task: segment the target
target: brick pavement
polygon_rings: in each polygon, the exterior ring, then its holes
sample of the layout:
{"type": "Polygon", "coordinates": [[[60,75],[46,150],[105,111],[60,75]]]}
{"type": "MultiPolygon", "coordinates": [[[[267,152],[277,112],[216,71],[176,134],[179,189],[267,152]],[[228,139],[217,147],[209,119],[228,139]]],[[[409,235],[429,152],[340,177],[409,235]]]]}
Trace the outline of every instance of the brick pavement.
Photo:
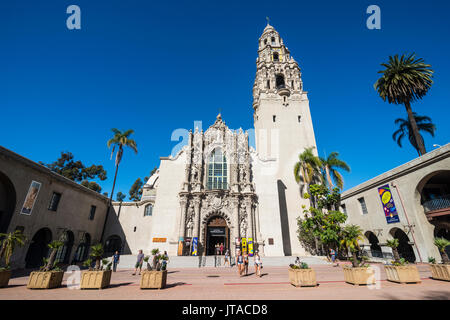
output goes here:
{"type": "Polygon", "coordinates": [[[120,270],[112,275],[111,287],[101,290],[85,290],[69,289],[66,285],[69,274],[65,274],[62,288],[47,290],[31,290],[26,288],[28,276],[21,276],[10,279],[9,287],[0,289],[0,300],[14,299],[23,300],[43,299],[56,300],[85,299],[89,300],[124,299],[130,300],[151,299],[167,299],[184,300],[213,299],[223,300],[227,299],[246,300],[271,299],[280,300],[296,299],[300,300],[313,299],[436,299],[450,299],[450,283],[431,279],[429,268],[425,263],[418,266],[422,280],[421,284],[400,284],[388,282],[382,265],[374,265],[380,266],[381,274],[380,289],[370,289],[365,286],[355,286],[345,283],[342,268],[328,265],[316,265],[311,267],[316,270],[317,280],[320,286],[312,288],[296,288],[289,284],[287,267],[265,267],[261,278],[255,277],[253,268],[249,268],[250,274],[244,277],[238,277],[236,268],[212,267],[200,268],[183,268],[169,269],[167,284],[167,288],[160,290],[141,290],[139,286],[140,276],[132,276],[132,270],[120,270]]]}

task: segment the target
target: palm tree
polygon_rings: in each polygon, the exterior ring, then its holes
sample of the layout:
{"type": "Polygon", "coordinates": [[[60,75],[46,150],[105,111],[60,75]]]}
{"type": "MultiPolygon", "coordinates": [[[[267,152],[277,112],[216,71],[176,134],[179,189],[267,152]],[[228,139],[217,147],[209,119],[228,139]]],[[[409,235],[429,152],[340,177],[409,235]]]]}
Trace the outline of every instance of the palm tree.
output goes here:
{"type": "Polygon", "coordinates": [[[307,147],[299,156],[299,162],[296,163],[294,167],[294,174],[296,182],[300,183],[301,180],[307,187],[309,193],[309,185],[314,182],[321,178],[320,174],[321,162],[319,158],[313,153],[314,147],[307,147]]]}
{"type": "Polygon", "coordinates": [[[104,251],[103,247],[101,243],[97,243],[97,244],[91,246],[91,251],[90,256],[94,258],[96,262],[95,263],[95,270],[100,270],[100,262],[103,255],[104,251]]]}
{"type": "Polygon", "coordinates": [[[0,259],[4,257],[5,261],[5,266],[8,270],[10,264],[10,260],[17,244],[18,245],[22,247],[25,244],[26,238],[22,232],[21,230],[16,230],[13,232],[11,232],[7,234],[3,233],[0,233],[1,244],[0,253],[0,259]]]}
{"type": "MultiPolygon", "coordinates": [[[[399,125],[399,129],[394,132],[392,137],[394,141],[396,141],[399,146],[402,147],[402,139],[406,136],[408,136],[409,141],[411,144],[417,151],[420,157],[420,151],[411,127],[409,120],[405,119],[399,118],[395,120],[395,124],[399,125]]],[[[434,133],[436,129],[435,125],[431,122],[431,118],[427,116],[420,116],[413,112],[413,116],[416,122],[419,131],[424,131],[430,133],[434,138],[434,133]]],[[[420,139],[423,145],[423,137],[419,133],[420,139]]]]}
{"type": "Polygon", "coordinates": [[[387,239],[386,245],[391,248],[393,253],[395,263],[400,261],[400,258],[397,247],[398,247],[399,243],[399,240],[395,238],[394,239],[388,240],[387,239]]]}
{"type": "Polygon", "coordinates": [[[384,101],[388,100],[389,103],[402,104],[405,106],[410,124],[412,133],[415,139],[418,144],[418,148],[420,155],[426,154],[426,150],[423,142],[420,138],[419,130],[415,121],[411,107],[411,102],[420,99],[425,96],[427,92],[430,88],[433,82],[431,78],[434,72],[429,64],[425,64],[423,58],[416,58],[414,53],[407,56],[403,55],[399,58],[399,55],[390,56],[388,63],[384,63],[380,64],[387,69],[377,72],[383,74],[376,82],[373,86],[380,96],[384,101]]]}
{"type": "Polygon", "coordinates": [[[331,152],[327,158],[320,158],[322,166],[323,172],[322,171],[323,176],[323,180],[327,182],[331,191],[334,185],[333,186],[333,181],[335,182],[338,188],[342,190],[344,181],[342,176],[337,169],[341,169],[347,172],[350,172],[350,168],[347,163],[342,160],[338,159],[339,153],[337,152],[331,152]]]}
{"type": "Polygon", "coordinates": [[[118,168],[122,158],[124,147],[130,147],[136,153],[138,152],[137,147],[135,140],[129,138],[135,131],[131,129],[123,132],[115,128],[111,129],[114,134],[113,138],[110,139],[106,142],[109,149],[112,145],[111,159],[113,155],[116,148],[118,149],[116,154],[115,163],[115,174],[111,193],[109,199],[108,207],[106,216],[101,237],[103,239],[105,229],[112,201],[118,170],[118,168]]]}
{"type": "Polygon", "coordinates": [[[347,225],[343,228],[342,233],[342,238],[340,241],[340,245],[350,250],[352,254],[352,266],[354,267],[358,267],[357,254],[356,254],[359,249],[359,246],[358,241],[362,240],[362,231],[360,227],[356,225],[347,225]]]}
{"type": "Polygon", "coordinates": [[[51,250],[51,252],[46,264],[43,269],[43,271],[51,271],[54,267],[55,260],[58,249],[62,247],[64,244],[64,242],[63,241],[55,240],[48,244],[48,246],[51,250]]]}
{"type": "Polygon", "coordinates": [[[434,243],[438,248],[440,252],[442,258],[442,262],[445,264],[449,264],[450,262],[449,258],[445,250],[446,247],[450,245],[450,241],[444,238],[435,238],[434,243]]]}

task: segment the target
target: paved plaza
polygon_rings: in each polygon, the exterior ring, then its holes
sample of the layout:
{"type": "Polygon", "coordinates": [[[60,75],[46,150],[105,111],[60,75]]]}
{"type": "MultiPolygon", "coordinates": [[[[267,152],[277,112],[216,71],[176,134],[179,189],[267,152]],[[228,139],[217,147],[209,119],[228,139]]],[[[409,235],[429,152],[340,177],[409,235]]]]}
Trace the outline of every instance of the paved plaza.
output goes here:
{"type": "Polygon", "coordinates": [[[365,286],[355,286],[345,283],[342,268],[329,265],[319,265],[311,266],[316,270],[317,280],[320,286],[312,288],[297,288],[289,284],[288,273],[288,267],[264,267],[261,279],[254,276],[254,269],[250,268],[248,276],[238,277],[236,268],[215,267],[193,268],[168,268],[167,288],[159,290],[141,290],[139,286],[140,276],[133,276],[131,269],[121,269],[113,274],[110,287],[102,290],[88,290],[70,289],[66,286],[69,273],[65,274],[62,288],[47,290],[31,290],[26,288],[27,275],[12,278],[7,288],[0,289],[0,300],[14,299],[19,300],[31,300],[35,299],[54,300],[85,299],[89,300],[124,299],[128,300],[155,299],[196,300],[200,299],[237,300],[251,300],[266,299],[283,300],[296,299],[300,300],[313,299],[386,299],[390,300],[407,299],[450,299],[450,283],[431,279],[428,264],[417,264],[423,282],[416,284],[399,284],[386,281],[386,276],[383,265],[373,264],[381,269],[379,289],[370,289],[365,286]]]}

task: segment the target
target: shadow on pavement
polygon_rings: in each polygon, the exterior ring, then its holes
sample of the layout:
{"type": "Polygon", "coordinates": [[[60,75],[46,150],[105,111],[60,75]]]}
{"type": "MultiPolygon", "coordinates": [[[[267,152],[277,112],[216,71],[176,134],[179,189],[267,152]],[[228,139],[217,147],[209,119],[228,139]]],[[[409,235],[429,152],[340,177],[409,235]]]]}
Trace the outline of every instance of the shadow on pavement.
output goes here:
{"type": "Polygon", "coordinates": [[[172,288],[178,286],[187,284],[184,282],[175,282],[177,283],[166,284],[166,288],[172,288]]]}
{"type": "Polygon", "coordinates": [[[450,298],[448,292],[449,291],[433,291],[423,296],[423,299],[430,300],[450,300],[450,298]]]}
{"type": "Polygon", "coordinates": [[[117,287],[126,286],[134,283],[132,282],[123,282],[125,283],[121,283],[111,284],[107,287],[109,288],[113,288],[117,287]]]}

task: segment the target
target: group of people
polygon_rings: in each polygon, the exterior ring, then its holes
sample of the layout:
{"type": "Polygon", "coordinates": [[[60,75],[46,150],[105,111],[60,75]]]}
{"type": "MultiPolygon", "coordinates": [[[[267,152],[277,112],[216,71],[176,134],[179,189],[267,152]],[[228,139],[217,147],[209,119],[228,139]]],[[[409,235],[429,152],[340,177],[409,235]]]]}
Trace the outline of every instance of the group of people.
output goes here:
{"type": "Polygon", "coordinates": [[[224,250],[225,248],[223,243],[217,243],[215,246],[215,254],[218,255],[222,255],[224,254],[224,250]]]}
{"type": "MultiPolygon", "coordinates": [[[[136,261],[134,273],[131,275],[135,275],[138,269],[139,269],[139,275],[141,275],[142,268],[145,256],[143,253],[143,250],[139,250],[137,257],[137,261],[136,261]]],[[[113,268],[113,272],[116,272],[117,268],[118,263],[119,265],[120,259],[120,255],[118,251],[115,251],[114,255],[112,257],[113,268]]],[[[168,256],[167,251],[164,251],[163,255],[167,258],[166,260],[162,260],[162,263],[164,270],[168,260],[168,256]]]]}
{"type": "MultiPolygon", "coordinates": [[[[238,273],[241,278],[243,275],[248,276],[249,257],[247,252],[242,253],[242,251],[238,249],[236,257],[236,264],[238,268],[238,273]]],[[[261,277],[262,261],[261,257],[259,255],[258,251],[255,251],[254,258],[255,274],[257,277],[261,277]]]]}

